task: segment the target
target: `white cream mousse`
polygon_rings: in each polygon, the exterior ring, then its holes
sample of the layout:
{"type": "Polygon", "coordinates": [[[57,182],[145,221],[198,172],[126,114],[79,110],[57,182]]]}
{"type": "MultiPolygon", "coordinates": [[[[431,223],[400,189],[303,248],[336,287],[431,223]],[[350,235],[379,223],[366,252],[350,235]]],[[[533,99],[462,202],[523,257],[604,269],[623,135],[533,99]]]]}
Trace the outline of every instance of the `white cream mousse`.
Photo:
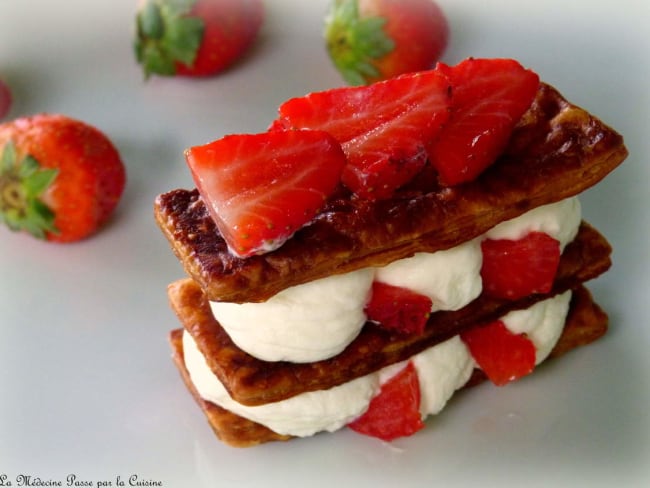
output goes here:
{"type": "Polygon", "coordinates": [[[212,312],[233,341],[238,347],[259,359],[270,361],[312,362],[339,354],[359,333],[366,321],[364,307],[369,297],[374,277],[374,269],[364,269],[352,272],[324,278],[284,290],[265,302],[243,304],[220,302],[211,302],[212,312]]]}
{"type": "MultiPolygon", "coordinates": [[[[261,424],[280,434],[301,437],[310,436],[318,432],[338,430],[365,412],[372,398],[379,393],[381,386],[405,366],[406,362],[397,363],[379,371],[326,390],[304,393],[282,401],[259,406],[245,406],[233,400],[209,367],[190,334],[185,332],[183,338],[185,365],[196,389],[201,397],[236,414],[261,424]]],[[[421,393],[420,411],[422,418],[439,413],[457,390],[467,383],[476,364],[464,343],[458,335],[447,341],[430,348],[411,358],[417,371],[421,393]]],[[[515,333],[525,332],[535,345],[538,363],[546,358],[561,334],[568,312],[571,295],[571,291],[540,302],[526,310],[514,311],[501,318],[508,329],[515,333]]]]}
{"type": "Polygon", "coordinates": [[[347,347],[359,333],[366,321],[365,308],[374,280],[407,288],[429,297],[432,302],[432,311],[461,309],[481,294],[482,288],[480,272],[482,261],[480,244],[483,239],[518,239],[533,231],[544,232],[559,241],[561,250],[575,238],[581,221],[581,207],[577,196],[556,203],[539,207],[511,220],[500,223],[482,236],[450,249],[433,253],[417,253],[412,257],[396,261],[383,268],[371,268],[325,278],[286,289],[265,302],[238,304],[222,302],[210,302],[212,313],[237,346],[256,358],[266,361],[314,362],[335,356],[347,347]]]}

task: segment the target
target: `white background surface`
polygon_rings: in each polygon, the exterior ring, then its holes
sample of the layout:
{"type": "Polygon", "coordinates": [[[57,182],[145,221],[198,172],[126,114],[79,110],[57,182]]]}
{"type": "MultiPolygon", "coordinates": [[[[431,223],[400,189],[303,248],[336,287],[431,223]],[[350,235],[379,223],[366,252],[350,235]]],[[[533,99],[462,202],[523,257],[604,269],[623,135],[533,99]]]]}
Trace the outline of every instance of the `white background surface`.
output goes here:
{"type": "Polygon", "coordinates": [[[166,303],[165,285],[184,274],[152,219],[152,201],[158,193],[191,184],[181,153],[184,148],[235,132],[263,131],[284,99],[343,84],[325,54],[321,34],[326,0],[267,0],[267,17],[256,48],[234,70],[207,80],[155,79],[144,83],[131,49],[135,0],[88,1],[0,0],[0,75],[12,86],[16,100],[10,117],[41,112],[58,112],[87,121],[105,131],[119,148],[128,170],[128,187],[110,226],[88,241],[72,245],[52,245],[0,229],[0,480],[14,481],[21,473],[46,480],[64,480],[69,473],[84,481],[127,481],[131,475],[162,482],[164,487],[265,486],[455,486],[641,486],[650,481],[650,366],[648,232],[650,120],[649,4],[646,0],[609,2],[550,0],[544,2],[439,0],[451,23],[451,44],[443,60],[452,64],[468,56],[513,57],[536,70],[543,79],[623,133],[631,154],[626,163],[582,198],[585,216],[609,238],[615,248],[613,270],[590,285],[597,299],[610,312],[611,333],[603,340],[539,369],[534,376],[502,389],[484,385],[456,396],[443,414],[428,421],[424,433],[387,445],[346,431],[246,450],[232,449],[218,442],[180,380],[171,360],[166,333],[179,325],[166,303]]]}

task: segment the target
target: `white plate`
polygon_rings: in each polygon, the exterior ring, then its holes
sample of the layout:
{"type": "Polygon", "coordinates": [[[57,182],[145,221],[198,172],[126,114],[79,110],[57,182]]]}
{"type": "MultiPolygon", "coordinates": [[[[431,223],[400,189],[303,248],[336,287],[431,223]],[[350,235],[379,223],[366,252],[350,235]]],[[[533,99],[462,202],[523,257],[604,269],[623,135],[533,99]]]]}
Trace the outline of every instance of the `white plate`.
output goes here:
{"type": "Polygon", "coordinates": [[[145,84],[132,56],[133,0],[89,1],[3,0],[0,9],[0,75],[12,85],[16,100],[11,117],[43,111],[64,113],[100,127],[116,142],[128,167],[129,185],[111,225],[90,240],[72,245],[45,244],[0,228],[0,485],[23,475],[57,481],[76,474],[76,481],[110,481],[113,487],[135,475],[142,481],[160,481],[164,487],[236,486],[367,486],[399,482],[401,486],[639,486],[650,480],[649,351],[648,181],[650,78],[649,8],[647,0],[610,2],[551,0],[540,2],[439,0],[451,22],[452,41],[444,59],[452,64],[467,56],[512,57],[535,69],[546,80],[624,134],[631,154],[624,165],[583,197],[584,215],[610,239],[615,249],[613,269],[590,286],[596,298],[611,314],[611,333],[602,341],[540,368],[534,376],[502,389],[484,385],[456,396],[443,414],[428,421],[425,432],[387,445],[346,431],[246,450],[232,449],[217,442],[171,364],[167,333],[178,324],[167,304],[165,285],[184,274],[152,219],[152,202],[157,193],[191,184],[182,156],[183,148],[233,132],[261,132],[274,117],[277,106],[287,98],[342,84],[324,52],[321,32],[327,1],[269,0],[263,33],[253,52],[233,70],[208,80],[154,79],[145,84]]]}

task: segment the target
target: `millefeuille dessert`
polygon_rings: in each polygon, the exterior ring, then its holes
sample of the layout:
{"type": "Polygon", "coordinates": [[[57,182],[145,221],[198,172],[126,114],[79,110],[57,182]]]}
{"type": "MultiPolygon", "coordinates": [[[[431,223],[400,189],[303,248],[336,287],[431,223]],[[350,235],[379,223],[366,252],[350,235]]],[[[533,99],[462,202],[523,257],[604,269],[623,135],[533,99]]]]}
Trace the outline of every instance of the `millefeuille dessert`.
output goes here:
{"type": "Polygon", "coordinates": [[[607,317],[582,284],[609,269],[611,249],[606,240],[582,218],[577,194],[599,182],[627,157],[622,137],[595,117],[564,99],[557,91],[515,61],[504,59],[468,59],[452,67],[446,65],[367,86],[329,90],[286,101],[266,133],[231,135],[185,152],[197,189],[171,191],[156,197],[155,218],[189,276],[168,286],[170,302],[184,328],[170,332],[174,361],[218,437],[232,446],[247,446],[349,427],[358,432],[389,441],[422,430],[425,418],[440,411],[456,390],[488,379],[501,386],[528,374],[541,362],[599,338],[607,330],[607,317]]]}

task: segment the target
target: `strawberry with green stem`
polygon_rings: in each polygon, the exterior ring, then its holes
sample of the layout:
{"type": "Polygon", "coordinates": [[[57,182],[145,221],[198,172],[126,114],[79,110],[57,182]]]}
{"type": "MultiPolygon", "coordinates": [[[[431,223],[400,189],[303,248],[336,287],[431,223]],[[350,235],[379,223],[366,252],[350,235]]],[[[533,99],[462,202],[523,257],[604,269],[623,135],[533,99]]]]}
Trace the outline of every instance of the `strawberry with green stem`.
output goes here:
{"type": "Polygon", "coordinates": [[[137,61],[142,65],[146,78],[154,74],[164,76],[206,76],[219,73],[234,63],[251,45],[256,38],[262,24],[264,12],[262,0],[144,0],[139,7],[136,19],[136,35],[134,46],[137,61]]]}
{"type": "Polygon", "coordinates": [[[36,237],[50,241],[63,242],[77,241],[93,234],[107,221],[115,208],[123,192],[126,180],[126,172],[118,151],[106,135],[86,123],[61,115],[40,114],[30,117],[20,118],[0,125],[0,222],[4,222],[11,230],[28,232],[36,237]]]}
{"type": "Polygon", "coordinates": [[[12,97],[11,92],[8,85],[0,79],[0,119],[4,118],[9,112],[10,108],[12,104],[12,97]]]}
{"type": "Polygon", "coordinates": [[[325,21],[325,34],[327,50],[336,67],[350,85],[362,85],[410,72],[430,69],[445,51],[448,42],[449,30],[447,20],[439,6],[431,0],[335,0],[325,21]]]}
{"type": "Polygon", "coordinates": [[[12,230],[16,231],[25,230],[36,237],[43,238],[49,233],[57,233],[54,223],[55,214],[41,199],[43,194],[56,178],[59,170],[41,168],[38,162],[32,156],[28,155],[20,162],[17,161],[16,149],[13,142],[9,141],[5,146],[0,158],[0,222],[4,223],[12,230]]]}

